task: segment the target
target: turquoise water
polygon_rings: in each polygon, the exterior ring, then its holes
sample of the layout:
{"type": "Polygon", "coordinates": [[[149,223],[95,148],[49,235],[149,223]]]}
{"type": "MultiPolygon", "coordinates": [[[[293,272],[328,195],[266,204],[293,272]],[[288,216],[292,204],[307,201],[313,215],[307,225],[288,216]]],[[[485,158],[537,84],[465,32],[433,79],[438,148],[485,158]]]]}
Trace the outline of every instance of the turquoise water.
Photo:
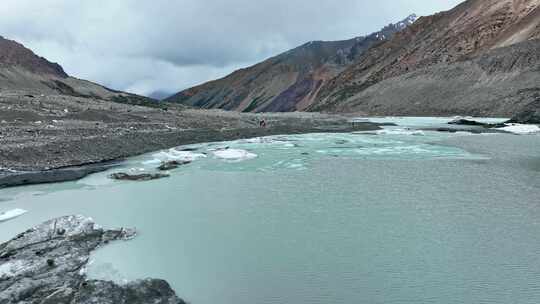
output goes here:
{"type": "Polygon", "coordinates": [[[414,130],[415,125],[432,125],[440,122],[412,119],[402,125],[377,132],[280,136],[223,143],[203,144],[148,154],[131,159],[119,170],[135,172],[152,171],[162,159],[191,158],[193,163],[170,172],[171,178],[143,183],[110,181],[106,176],[112,172],[96,174],[77,182],[0,190],[0,211],[20,208],[30,211],[19,218],[0,224],[0,242],[32,226],[52,217],[75,213],[90,216],[105,227],[136,226],[141,234],[134,240],[113,244],[97,252],[88,271],[90,277],[121,281],[156,276],[168,280],[178,293],[192,303],[540,303],[540,136],[449,134],[414,130]]]}

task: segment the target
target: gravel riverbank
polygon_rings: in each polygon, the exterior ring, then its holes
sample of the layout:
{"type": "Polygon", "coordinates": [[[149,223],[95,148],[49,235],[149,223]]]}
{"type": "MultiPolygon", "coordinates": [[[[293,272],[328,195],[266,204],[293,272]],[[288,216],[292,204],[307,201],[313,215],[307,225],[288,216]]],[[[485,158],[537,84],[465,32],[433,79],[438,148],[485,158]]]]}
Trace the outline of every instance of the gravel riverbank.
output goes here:
{"type": "Polygon", "coordinates": [[[187,109],[181,106],[165,104],[158,107],[144,107],[93,99],[53,95],[41,96],[25,95],[20,92],[3,93],[0,97],[0,187],[49,182],[54,182],[78,179],[88,174],[109,168],[112,161],[119,160],[131,156],[186,144],[281,134],[287,134],[317,132],[338,132],[366,130],[375,130],[379,128],[376,124],[366,123],[357,123],[353,126],[345,116],[310,113],[255,114],[187,109]],[[267,123],[263,129],[258,123],[263,120],[267,123]]]}

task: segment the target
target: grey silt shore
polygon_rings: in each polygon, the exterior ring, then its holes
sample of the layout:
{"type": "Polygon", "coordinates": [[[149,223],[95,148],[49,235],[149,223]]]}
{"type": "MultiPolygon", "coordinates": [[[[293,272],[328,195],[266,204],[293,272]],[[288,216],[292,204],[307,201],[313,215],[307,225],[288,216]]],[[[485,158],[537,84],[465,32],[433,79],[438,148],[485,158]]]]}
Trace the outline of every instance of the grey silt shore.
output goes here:
{"type": "Polygon", "coordinates": [[[95,224],[92,219],[81,216],[66,216],[46,222],[28,230],[0,246],[0,304],[84,304],[88,303],[113,304],[140,304],[145,303],[168,304],[181,304],[186,303],[178,297],[166,281],[154,279],[147,279],[136,281],[121,285],[112,282],[96,280],[87,280],[85,270],[90,258],[90,253],[103,245],[115,240],[128,240],[136,236],[135,229],[122,229],[106,230],[95,224]]]}
{"type": "Polygon", "coordinates": [[[161,108],[137,106],[96,99],[59,95],[42,95],[26,96],[28,92],[3,92],[0,97],[0,187],[75,180],[95,172],[105,170],[115,165],[115,160],[121,160],[127,157],[188,144],[231,140],[270,135],[318,132],[341,132],[379,129],[377,124],[367,123],[352,125],[346,116],[311,113],[256,114],[217,111],[194,110],[171,104],[161,104],[161,108]],[[267,128],[261,128],[258,122],[263,119],[267,122],[267,128]]]}

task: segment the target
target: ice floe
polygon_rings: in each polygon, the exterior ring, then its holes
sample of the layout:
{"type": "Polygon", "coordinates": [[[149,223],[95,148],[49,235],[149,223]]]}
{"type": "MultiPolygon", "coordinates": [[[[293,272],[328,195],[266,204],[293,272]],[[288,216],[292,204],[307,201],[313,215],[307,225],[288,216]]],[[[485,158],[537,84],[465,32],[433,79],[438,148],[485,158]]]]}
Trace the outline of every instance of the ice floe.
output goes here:
{"type": "Polygon", "coordinates": [[[174,149],[169,149],[169,150],[156,153],[152,155],[153,159],[143,162],[144,165],[158,164],[165,161],[171,161],[175,160],[180,161],[187,161],[192,162],[198,159],[207,157],[205,154],[192,152],[193,151],[181,151],[174,149]]]}
{"type": "Polygon", "coordinates": [[[228,160],[238,161],[252,159],[257,157],[257,155],[248,151],[240,149],[221,149],[213,151],[214,156],[221,159],[228,160]]]}
{"type": "Polygon", "coordinates": [[[15,209],[0,213],[0,222],[2,222],[10,220],[20,216],[26,213],[27,213],[27,211],[22,209],[17,209],[19,208],[15,209]]]}
{"type": "Polygon", "coordinates": [[[500,130],[516,134],[529,134],[540,133],[540,128],[538,125],[518,124],[507,124],[507,126],[506,127],[498,128],[498,130],[500,130]]]}
{"type": "Polygon", "coordinates": [[[269,143],[273,143],[275,142],[274,138],[270,137],[256,137],[254,138],[242,139],[238,141],[241,143],[260,144],[269,143]]]}
{"type": "Polygon", "coordinates": [[[404,129],[398,128],[400,129],[387,129],[379,130],[375,133],[378,135],[409,135],[420,136],[424,136],[425,134],[424,132],[420,130],[404,129]]]}

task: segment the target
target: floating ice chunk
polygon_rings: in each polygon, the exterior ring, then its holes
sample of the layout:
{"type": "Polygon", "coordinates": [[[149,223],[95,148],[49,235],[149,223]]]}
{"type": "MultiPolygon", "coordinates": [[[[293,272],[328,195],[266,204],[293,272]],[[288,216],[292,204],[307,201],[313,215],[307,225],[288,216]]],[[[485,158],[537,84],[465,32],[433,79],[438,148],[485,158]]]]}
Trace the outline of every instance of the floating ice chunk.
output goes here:
{"type": "Polygon", "coordinates": [[[286,167],[289,169],[298,170],[302,170],[307,168],[302,164],[298,163],[292,163],[294,164],[290,164],[286,167]]]}
{"type": "Polygon", "coordinates": [[[240,140],[240,142],[249,143],[266,143],[271,142],[273,141],[269,138],[259,137],[254,137],[256,138],[252,138],[244,139],[240,140]]]}
{"type": "Polygon", "coordinates": [[[15,209],[0,213],[0,222],[2,222],[10,220],[20,216],[26,213],[27,213],[27,211],[22,209],[15,209]]]}
{"type": "Polygon", "coordinates": [[[420,130],[400,129],[382,129],[384,130],[379,130],[376,132],[378,136],[379,135],[409,135],[420,136],[424,136],[425,134],[424,132],[420,130]]]}
{"type": "Polygon", "coordinates": [[[540,128],[538,125],[518,124],[507,124],[507,126],[506,127],[498,128],[498,130],[500,130],[516,134],[527,134],[540,133],[540,128]]]}
{"type": "Polygon", "coordinates": [[[254,138],[242,139],[238,141],[239,143],[256,144],[271,144],[284,142],[288,142],[288,138],[276,137],[256,137],[254,138]]]}
{"type": "Polygon", "coordinates": [[[249,152],[245,150],[237,149],[223,149],[221,150],[217,150],[212,153],[218,158],[224,159],[227,160],[246,160],[256,158],[257,156],[256,154],[249,152]]]}
{"type": "Polygon", "coordinates": [[[143,162],[143,164],[158,164],[165,161],[171,161],[175,160],[180,161],[187,161],[192,162],[198,159],[207,157],[205,154],[192,152],[193,151],[179,151],[175,149],[170,149],[167,151],[163,151],[152,155],[154,159],[143,162]]]}

